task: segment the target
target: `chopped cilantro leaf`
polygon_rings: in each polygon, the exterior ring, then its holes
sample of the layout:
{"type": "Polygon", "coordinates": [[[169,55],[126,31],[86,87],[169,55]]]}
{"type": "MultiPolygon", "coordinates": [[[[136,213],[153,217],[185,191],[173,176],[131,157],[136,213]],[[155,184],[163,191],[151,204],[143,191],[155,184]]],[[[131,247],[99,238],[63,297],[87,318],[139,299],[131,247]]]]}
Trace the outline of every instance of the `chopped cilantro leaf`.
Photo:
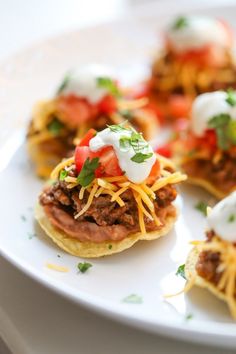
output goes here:
{"type": "Polygon", "coordinates": [[[227,92],[227,97],[225,101],[230,105],[233,107],[236,105],[236,92],[234,90],[230,89],[228,89],[227,92]]]}
{"type": "Polygon", "coordinates": [[[232,144],[236,145],[236,120],[231,119],[228,124],[227,128],[226,133],[227,134],[228,138],[232,144]]]}
{"type": "Polygon", "coordinates": [[[193,315],[192,314],[188,314],[187,316],[186,314],[185,320],[187,321],[193,319],[193,315]]]}
{"type": "Polygon", "coordinates": [[[188,20],[187,18],[183,16],[179,16],[175,21],[172,27],[173,29],[178,30],[188,26],[188,20]]]}
{"type": "Polygon", "coordinates": [[[144,154],[140,152],[136,153],[131,159],[133,161],[137,163],[142,163],[146,161],[148,159],[154,154],[152,153],[150,153],[144,154]]]}
{"type": "Polygon", "coordinates": [[[47,128],[49,131],[53,136],[57,136],[59,135],[61,131],[64,126],[56,117],[47,125],[47,128]]]}
{"type": "Polygon", "coordinates": [[[71,75],[68,73],[67,73],[61,83],[58,89],[57,90],[57,95],[58,95],[65,89],[69,82],[71,75]]]}
{"type": "Polygon", "coordinates": [[[99,158],[97,157],[90,160],[88,157],[86,160],[77,178],[78,183],[82,186],[85,187],[87,186],[94,180],[95,176],[95,170],[98,168],[99,164],[99,158]]]}
{"type": "Polygon", "coordinates": [[[236,215],[235,214],[231,214],[228,218],[228,222],[231,223],[235,221],[236,219],[236,215]]]}
{"type": "Polygon", "coordinates": [[[81,273],[85,273],[88,269],[92,267],[92,264],[87,262],[79,262],[77,266],[79,270],[81,273]]]}
{"type": "Polygon", "coordinates": [[[119,90],[115,81],[108,77],[98,77],[97,80],[97,86],[101,88],[105,89],[112,95],[116,97],[120,97],[121,95],[120,90],[119,90]]]}
{"type": "Polygon", "coordinates": [[[109,251],[110,250],[112,249],[112,245],[110,243],[108,246],[109,251]]]}
{"type": "Polygon", "coordinates": [[[122,302],[126,303],[135,304],[139,304],[143,303],[143,300],[141,296],[134,294],[132,294],[128,296],[123,299],[122,302]]]}
{"type": "Polygon", "coordinates": [[[185,264],[183,264],[179,266],[175,274],[178,276],[180,276],[186,280],[185,271],[185,264]]]}
{"type": "Polygon", "coordinates": [[[200,201],[195,205],[195,209],[201,212],[201,214],[202,212],[204,216],[207,216],[207,205],[208,207],[207,203],[204,202],[204,201],[200,201]]]}
{"type": "Polygon", "coordinates": [[[119,141],[120,149],[122,151],[128,151],[130,147],[130,138],[125,136],[123,137],[121,137],[119,141]]]}
{"type": "Polygon", "coordinates": [[[61,169],[59,176],[59,180],[62,181],[67,177],[68,173],[69,172],[63,169],[62,171],[61,169]]]}
{"type": "Polygon", "coordinates": [[[21,215],[21,220],[25,222],[26,220],[26,219],[25,215],[21,215]]]}
{"type": "Polygon", "coordinates": [[[229,147],[229,139],[227,131],[228,131],[228,127],[230,120],[231,122],[231,116],[230,118],[229,114],[222,113],[211,118],[208,123],[208,127],[211,128],[215,129],[217,137],[217,144],[219,148],[223,150],[227,150],[229,147]]]}
{"type": "Polygon", "coordinates": [[[123,123],[115,125],[107,125],[107,126],[111,131],[116,133],[119,132],[125,131],[129,131],[132,129],[124,127],[124,125],[126,122],[125,120],[123,123]]]}

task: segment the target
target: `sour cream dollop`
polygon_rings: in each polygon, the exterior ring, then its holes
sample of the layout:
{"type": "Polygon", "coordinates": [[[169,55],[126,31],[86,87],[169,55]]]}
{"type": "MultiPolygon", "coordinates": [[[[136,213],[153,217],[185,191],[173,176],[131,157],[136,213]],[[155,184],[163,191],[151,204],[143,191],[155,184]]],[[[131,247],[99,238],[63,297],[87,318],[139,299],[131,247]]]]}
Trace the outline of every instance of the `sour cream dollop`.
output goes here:
{"type": "Polygon", "coordinates": [[[150,145],[143,139],[143,148],[139,150],[139,153],[146,154],[151,154],[145,161],[139,163],[131,160],[137,152],[133,149],[132,145],[129,145],[124,148],[121,147],[121,139],[124,138],[130,139],[134,131],[130,129],[122,129],[117,131],[113,131],[109,128],[107,128],[102,131],[98,133],[95,137],[90,140],[89,145],[91,151],[95,152],[106,146],[112,146],[119,162],[120,167],[126,176],[131,182],[138,183],[142,183],[149,175],[154,164],[156,160],[156,157],[150,145]]]}
{"type": "Polygon", "coordinates": [[[91,103],[95,104],[101,100],[109,91],[104,88],[99,86],[97,80],[98,78],[105,77],[113,78],[113,74],[112,70],[106,67],[96,64],[91,64],[93,65],[88,65],[80,68],[68,75],[68,79],[64,88],[62,89],[61,94],[67,95],[69,94],[73,94],[80,97],[86,98],[91,103]]]}
{"type": "Polygon", "coordinates": [[[210,214],[207,218],[207,223],[209,228],[215,231],[215,232],[220,238],[232,243],[236,242],[236,192],[234,192],[218,203],[212,210],[210,214]]]}
{"type": "MultiPolygon", "coordinates": [[[[195,99],[192,107],[191,122],[191,128],[193,132],[196,136],[203,136],[206,129],[209,129],[208,124],[209,120],[215,116],[221,114],[228,114],[232,119],[236,120],[236,106],[232,106],[226,101],[228,96],[226,92],[220,91],[209,93],[205,93],[200,95],[195,99]]],[[[236,96],[236,91],[235,94],[236,96]]]]}
{"type": "Polygon", "coordinates": [[[171,24],[167,30],[166,35],[168,40],[171,45],[176,51],[181,53],[192,49],[196,50],[211,44],[216,45],[223,47],[229,47],[231,43],[230,37],[224,25],[218,20],[213,18],[201,16],[187,16],[182,18],[183,21],[182,25],[177,25],[178,22],[171,24]]]}

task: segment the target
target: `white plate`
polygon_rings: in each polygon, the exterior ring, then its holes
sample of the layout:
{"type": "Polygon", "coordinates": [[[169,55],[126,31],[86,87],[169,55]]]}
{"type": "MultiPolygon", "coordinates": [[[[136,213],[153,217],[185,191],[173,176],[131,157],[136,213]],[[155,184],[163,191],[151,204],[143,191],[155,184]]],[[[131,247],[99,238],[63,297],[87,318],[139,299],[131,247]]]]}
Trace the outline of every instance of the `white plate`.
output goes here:
{"type": "MultiPolygon", "coordinates": [[[[174,10],[163,9],[157,13],[153,11],[155,7],[150,6],[143,15],[95,28],[65,34],[36,45],[15,55],[0,67],[0,81],[1,85],[0,102],[1,131],[0,136],[0,171],[1,221],[0,248],[1,254],[33,278],[71,299],[96,310],[111,317],[144,329],[183,339],[229,346],[236,346],[236,326],[231,320],[226,306],[206,291],[196,288],[186,295],[182,295],[165,302],[162,294],[175,293],[183,287],[184,281],[175,275],[178,266],[184,262],[189,248],[189,240],[202,238],[205,225],[204,217],[193,207],[200,200],[212,201],[209,195],[196,188],[184,187],[182,195],[184,200],[182,213],[173,231],[162,239],[152,242],[140,242],[130,249],[120,254],[91,261],[93,267],[85,274],[78,273],[77,266],[79,259],[66,254],[60,250],[47,238],[34,221],[32,209],[42,186],[41,181],[34,177],[23,143],[26,120],[35,101],[49,96],[66,70],[89,61],[96,61],[107,64],[113,64],[126,81],[142,76],[148,69],[152,50],[156,45],[157,30],[169,20],[167,13],[174,10]],[[44,266],[48,262],[69,267],[69,273],[59,273],[44,266]],[[121,301],[132,293],[142,297],[143,302],[139,304],[129,304],[121,301]],[[192,319],[186,319],[191,314],[192,319]]],[[[205,9],[204,13],[223,17],[234,26],[236,7],[224,7],[205,9]]]]}

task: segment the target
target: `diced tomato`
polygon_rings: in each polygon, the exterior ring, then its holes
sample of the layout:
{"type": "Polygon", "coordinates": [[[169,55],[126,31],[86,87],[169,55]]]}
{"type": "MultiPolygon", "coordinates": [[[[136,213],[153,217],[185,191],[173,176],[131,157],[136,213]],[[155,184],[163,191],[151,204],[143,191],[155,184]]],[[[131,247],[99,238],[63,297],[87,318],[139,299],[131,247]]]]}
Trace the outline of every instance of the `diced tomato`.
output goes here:
{"type": "Polygon", "coordinates": [[[122,175],[122,171],[119,165],[117,157],[113,148],[111,147],[106,147],[100,151],[100,154],[99,159],[100,165],[99,169],[98,174],[105,176],[120,176],[122,175]]]}
{"type": "Polygon", "coordinates": [[[207,148],[213,150],[217,147],[217,138],[215,130],[211,129],[207,129],[203,137],[201,139],[200,137],[199,145],[205,146],[207,148]]]}
{"type": "Polygon", "coordinates": [[[92,129],[89,129],[85,136],[82,138],[79,144],[79,146],[89,146],[89,143],[90,141],[96,134],[97,133],[95,129],[91,128],[92,129]]]}
{"type": "Polygon", "coordinates": [[[187,96],[179,95],[175,94],[177,95],[172,95],[170,96],[168,101],[169,109],[169,115],[174,118],[184,118],[188,117],[191,107],[192,100],[187,96]]]}
{"type": "Polygon", "coordinates": [[[80,172],[87,158],[92,159],[98,157],[99,159],[99,166],[95,172],[96,177],[109,176],[120,176],[122,175],[122,171],[119,165],[114,149],[111,147],[106,147],[96,152],[91,152],[88,146],[77,146],[75,150],[75,162],[77,171],[80,172]]]}
{"type": "Polygon", "coordinates": [[[172,154],[171,144],[170,143],[166,143],[168,144],[165,144],[159,147],[155,150],[157,153],[165,157],[170,158],[171,158],[172,154]]]}
{"type": "Polygon", "coordinates": [[[63,114],[61,114],[63,119],[66,120],[66,123],[73,128],[87,121],[96,115],[96,109],[85,99],[76,97],[75,95],[70,95],[66,96],[60,96],[57,100],[58,110],[63,114]]]}
{"type": "Polygon", "coordinates": [[[109,95],[106,95],[97,105],[99,112],[106,114],[111,114],[115,112],[117,108],[117,104],[116,100],[113,96],[109,95]]]}
{"type": "Polygon", "coordinates": [[[157,159],[153,166],[149,175],[147,182],[149,185],[149,183],[151,184],[155,182],[156,180],[160,175],[160,164],[158,160],[157,159]]]}

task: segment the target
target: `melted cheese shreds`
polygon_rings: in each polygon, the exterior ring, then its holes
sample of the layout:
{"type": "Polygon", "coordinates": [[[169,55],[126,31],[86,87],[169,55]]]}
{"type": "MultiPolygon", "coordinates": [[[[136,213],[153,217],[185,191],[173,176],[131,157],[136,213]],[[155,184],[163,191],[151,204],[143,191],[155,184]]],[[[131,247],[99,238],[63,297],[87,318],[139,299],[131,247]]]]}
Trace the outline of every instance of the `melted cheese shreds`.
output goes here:
{"type": "Polygon", "coordinates": [[[117,197],[118,197],[128,189],[128,187],[122,187],[121,189],[115,192],[111,199],[111,202],[116,201],[117,197]]]}
{"type": "Polygon", "coordinates": [[[136,185],[132,183],[130,184],[130,188],[131,188],[139,193],[140,196],[143,201],[148,207],[152,212],[154,209],[154,205],[150,198],[149,197],[141,187],[140,185],[136,185]]]}
{"type": "Polygon", "coordinates": [[[79,199],[82,200],[84,196],[84,193],[86,189],[85,187],[81,187],[79,194],[79,199]]]}
{"type": "Polygon", "coordinates": [[[71,157],[71,158],[63,160],[62,161],[62,162],[57,165],[54,169],[51,174],[51,178],[55,180],[57,179],[60,172],[62,170],[66,167],[69,166],[74,163],[74,157],[71,157]]]}
{"type": "Polygon", "coordinates": [[[90,194],[88,198],[88,200],[86,204],[81,211],[74,216],[75,219],[79,218],[79,216],[80,216],[86,212],[89,208],[93,201],[93,199],[98,188],[98,185],[96,184],[94,184],[90,194]]]}
{"type": "Polygon", "coordinates": [[[97,181],[98,185],[102,187],[106,188],[110,190],[116,191],[117,190],[117,186],[113,184],[112,184],[105,180],[101,178],[98,178],[97,181]]]}
{"type": "Polygon", "coordinates": [[[187,176],[179,172],[175,172],[169,176],[161,178],[155,182],[153,186],[151,188],[154,193],[156,191],[168,184],[173,184],[178,183],[187,179],[187,176]]]}
{"type": "Polygon", "coordinates": [[[49,269],[54,270],[60,272],[69,272],[69,268],[62,266],[57,265],[50,263],[46,263],[46,267],[49,269]]]}

